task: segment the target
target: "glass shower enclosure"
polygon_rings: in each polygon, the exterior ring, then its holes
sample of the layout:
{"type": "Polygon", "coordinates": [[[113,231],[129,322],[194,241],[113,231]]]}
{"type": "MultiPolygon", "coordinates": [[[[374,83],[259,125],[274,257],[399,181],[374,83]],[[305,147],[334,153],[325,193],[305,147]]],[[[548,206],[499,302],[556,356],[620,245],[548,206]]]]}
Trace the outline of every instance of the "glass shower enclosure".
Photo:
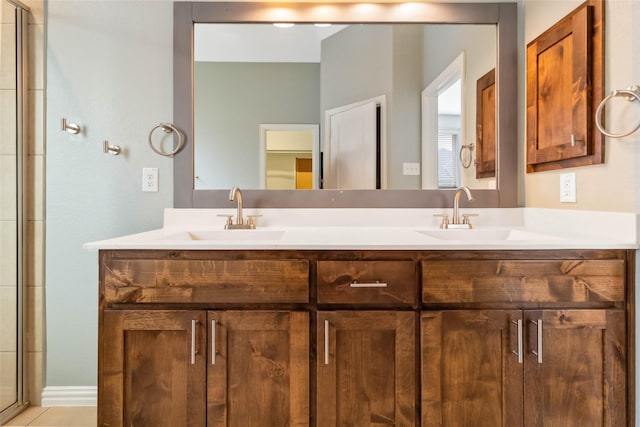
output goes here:
{"type": "Polygon", "coordinates": [[[23,373],[23,306],[23,238],[24,228],[23,207],[24,147],[26,101],[25,97],[26,61],[27,8],[12,0],[0,0],[0,425],[18,413],[24,406],[23,373]]]}

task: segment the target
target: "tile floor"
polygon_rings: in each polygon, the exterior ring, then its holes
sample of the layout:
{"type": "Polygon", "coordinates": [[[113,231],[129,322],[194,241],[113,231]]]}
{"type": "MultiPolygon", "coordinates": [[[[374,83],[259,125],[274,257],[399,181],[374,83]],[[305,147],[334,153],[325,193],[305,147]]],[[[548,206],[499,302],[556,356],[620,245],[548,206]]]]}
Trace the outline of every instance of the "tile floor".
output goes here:
{"type": "Polygon", "coordinates": [[[13,419],[2,426],[5,427],[23,427],[27,426],[52,427],[97,427],[97,407],[30,407],[13,419]]]}

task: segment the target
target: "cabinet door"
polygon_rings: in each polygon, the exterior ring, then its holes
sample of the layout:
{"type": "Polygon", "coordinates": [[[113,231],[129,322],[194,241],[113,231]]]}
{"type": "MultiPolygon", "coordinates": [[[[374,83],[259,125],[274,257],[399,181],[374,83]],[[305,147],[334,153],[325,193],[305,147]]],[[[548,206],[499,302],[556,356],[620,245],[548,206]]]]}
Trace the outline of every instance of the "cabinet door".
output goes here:
{"type": "Polygon", "coordinates": [[[522,311],[490,310],[463,310],[459,311],[444,311],[424,312],[421,319],[422,377],[422,426],[473,427],[522,426],[522,365],[519,360],[518,353],[522,354],[523,333],[521,317],[522,311]]]}
{"type": "Polygon", "coordinates": [[[528,336],[526,345],[525,380],[525,426],[577,426],[581,427],[598,426],[626,426],[625,413],[626,406],[625,373],[626,364],[625,341],[625,319],[623,310],[546,310],[525,312],[528,336]]]}
{"type": "Polygon", "coordinates": [[[603,96],[604,72],[604,2],[588,0],[527,45],[527,172],[531,172],[604,163],[603,136],[593,128],[593,113],[603,96]]]}
{"type": "Polygon", "coordinates": [[[414,312],[370,311],[319,311],[317,325],[317,426],[413,426],[417,424],[416,403],[416,355],[415,336],[416,320],[414,312]]]}
{"type": "Polygon", "coordinates": [[[106,310],[103,316],[102,339],[101,370],[101,392],[99,396],[99,425],[118,426],[204,426],[206,421],[205,386],[204,330],[205,312],[200,311],[127,310],[106,310]]]}
{"type": "Polygon", "coordinates": [[[223,311],[208,313],[209,337],[210,344],[209,349],[207,377],[207,415],[209,427],[284,426],[309,426],[309,314],[305,312],[267,311],[223,311]]]}

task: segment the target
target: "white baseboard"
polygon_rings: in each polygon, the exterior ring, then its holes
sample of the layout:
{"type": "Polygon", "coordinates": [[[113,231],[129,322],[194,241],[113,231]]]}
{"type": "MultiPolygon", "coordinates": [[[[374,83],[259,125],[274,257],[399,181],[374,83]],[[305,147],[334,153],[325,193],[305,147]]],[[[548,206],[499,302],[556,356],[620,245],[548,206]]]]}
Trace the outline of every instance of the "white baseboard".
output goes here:
{"type": "Polygon", "coordinates": [[[43,389],[41,397],[41,406],[46,407],[92,406],[97,406],[97,386],[48,386],[43,389]]]}

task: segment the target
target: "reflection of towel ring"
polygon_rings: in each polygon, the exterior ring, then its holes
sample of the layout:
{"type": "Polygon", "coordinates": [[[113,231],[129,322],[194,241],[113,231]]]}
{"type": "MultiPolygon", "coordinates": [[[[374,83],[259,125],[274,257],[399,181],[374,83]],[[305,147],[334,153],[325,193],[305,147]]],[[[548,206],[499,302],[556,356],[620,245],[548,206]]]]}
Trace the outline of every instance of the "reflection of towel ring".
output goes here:
{"type": "Polygon", "coordinates": [[[466,145],[462,145],[460,151],[459,156],[461,164],[463,168],[469,168],[471,165],[473,161],[473,152],[475,145],[474,143],[466,145]],[[468,156],[463,155],[464,152],[468,152],[468,156]]]}
{"type": "Polygon", "coordinates": [[[609,99],[620,96],[625,96],[627,100],[631,102],[636,101],[640,101],[640,87],[635,85],[634,85],[624,90],[615,90],[609,95],[602,100],[597,109],[595,115],[595,122],[599,131],[606,136],[614,138],[621,138],[631,134],[640,128],[640,119],[630,131],[617,134],[611,133],[605,130],[601,123],[601,113],[605,104],[609,99]]]}
{"type": "Polygon", "coordinates": [[[156,153],[163,156],[168,156],[172,157],[183,147],[184,141],[182,133],[173,125],[169,123],[161,123],[151,129],[148,139],[149,144],[152,150],[156,153]],[[178,137],[178,143],[173,151],[163,151],[156,148],[153,143],[152,139],[152,135],[154,131],[160,127],[165,133],[170,133],[175,132],[178,137]]]}

